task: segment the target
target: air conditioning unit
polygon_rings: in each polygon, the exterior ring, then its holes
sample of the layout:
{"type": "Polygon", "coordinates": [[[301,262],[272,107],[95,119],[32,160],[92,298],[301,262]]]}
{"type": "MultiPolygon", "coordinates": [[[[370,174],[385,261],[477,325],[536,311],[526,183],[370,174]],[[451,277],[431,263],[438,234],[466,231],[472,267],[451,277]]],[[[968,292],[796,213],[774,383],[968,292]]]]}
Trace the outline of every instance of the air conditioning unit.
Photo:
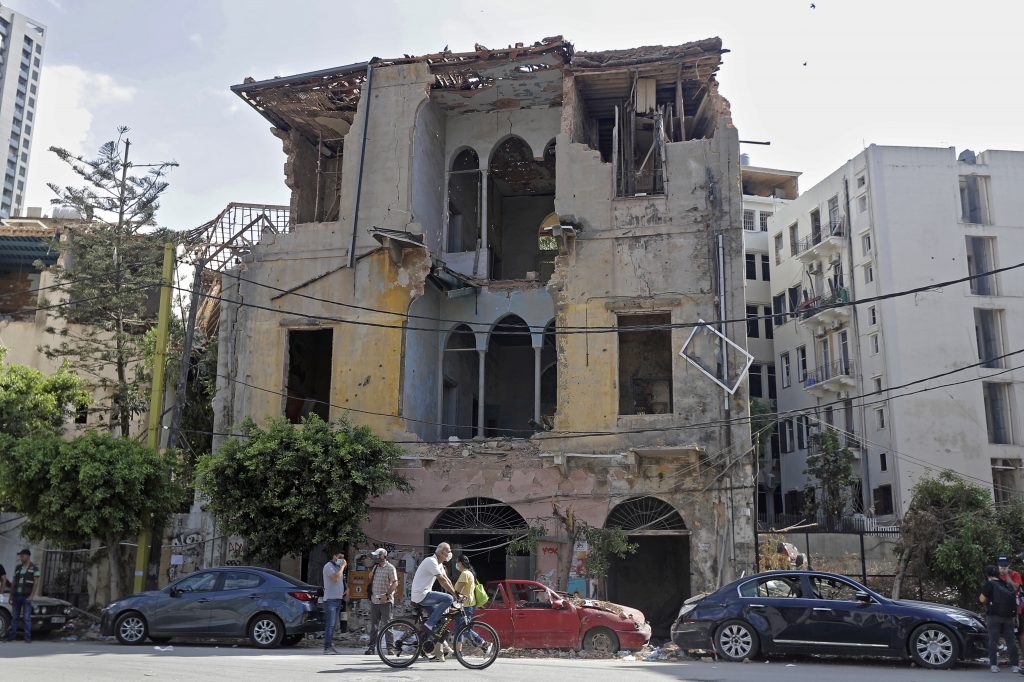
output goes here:
{"type": "Polygon", "coordinates": [[[822,268],[820,262],[816,261],[807,266],[807,270],[808,274],[819,274],[822,272],[822,268]]]}

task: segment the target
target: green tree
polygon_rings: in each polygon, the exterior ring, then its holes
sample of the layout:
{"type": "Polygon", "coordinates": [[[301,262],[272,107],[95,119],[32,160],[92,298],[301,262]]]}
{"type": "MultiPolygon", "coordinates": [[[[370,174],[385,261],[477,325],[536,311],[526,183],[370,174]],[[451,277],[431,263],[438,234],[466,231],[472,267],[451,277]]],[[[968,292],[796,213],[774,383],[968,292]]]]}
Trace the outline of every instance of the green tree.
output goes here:
{"type": "Polygon", "coordinates": [[[87,184],[80,188],[49,185],[56,196],[50,203],[77,210],[85,221],[72,230],[63,262],[51,268],[57,283],[66,285],[62,290],[75,304],[55,308],[52,313],[66,324],[47,329],[60,340],[41,349],[51,358],[66,359],[109,399],[110,403],[99,408],[108,413],[122,437],[128,437],[132,418],[142,413],[148,406],[142,335],[154,321],[160,280],[163,243],[172,237],[167,231],[142,232],[154,224],[160,197],[167,188],[166,175],[177,163],[135,164],[128,160],[130,142],[125,136],[129,129],[118,128],[118,138],[102,145],[95,159],[86,159],[54,146],[50,149],[87,184]],[[145,169],[137,175],[133,169],[145,169]]]}
{"type": "Polygon", "coordinates": [[[54,434],[44,433],[19,438],[0,461],[0,495],[28,518],[19,530],[32,542],[48,541],[64,547],[76,547],[98,538],[106,547],[109,563],[111,600],[121,596],[123,562],[120,543],[127,538],[134,538],[142,528],[142,519],[149,516],[161,524],[182,500],[180,488],[168,480],[168,471],[173,465],[169,457],[159,455],[132,440],[92,433],[67,441],[54,434]]]}
{"type": "Polygon", "coordinates": [[[329,424],[311,414],[298,426],[282,418],[272,419],[264,429],[248,419],[241,427],[243,438],[228,440],[218,451],[199,457],[197,483],[201,491],[209,497],[208,509],[214,514],[225,533],[246,537],[246,555],[251,559],[268,563],[287,555],[301,555],[319,544],[361,539],[361,525],[368,517],[370,499],[395,489],[409,491],[409,483],[394,470],[402,451],[397,445],[382,440],[366,427],[354,426],[345,419],[329,424]]]}
{"type": "Polygon", "coordinates": [[[88,407],[90,395],[83,389],[81,379],[64,365],[55,373],[49,376],[30,367],[14,364],[9,365],[3,364],[8,350],[0,346],[0,447],[9,447],[13,440],[35,433],[59,433],[73,410],[88,407]]]}
{"type": "Polygon", "coordinates": [[[813,519],[820,511],[828,521],[836,522],[846,514],[851,495],[850,490],[855,481],[853,474],[853,466],[854,456],[848,448],[841,448],[836,434],[830,429],[826,429],[817,436],[820,444],[806,459],[804,473],[808,480],[805,486],[806,512],[813,519]]]}
{"type": "Polygon", "coordinates": [[[896,550],[900,561],[892,595],[898,599],[905,575],[912,575],[954,590],[960,603],[966,606],[975,604],[984,566],[993,563],[996,555],[1012,553],[1024,547],[1024,505],[1017,500],[995,506],[989,489],[967,482],[951,471],[943,471],[937,478],[922,478],[913,486],[911,502],[901,524],[901,535],[896,550]]]}

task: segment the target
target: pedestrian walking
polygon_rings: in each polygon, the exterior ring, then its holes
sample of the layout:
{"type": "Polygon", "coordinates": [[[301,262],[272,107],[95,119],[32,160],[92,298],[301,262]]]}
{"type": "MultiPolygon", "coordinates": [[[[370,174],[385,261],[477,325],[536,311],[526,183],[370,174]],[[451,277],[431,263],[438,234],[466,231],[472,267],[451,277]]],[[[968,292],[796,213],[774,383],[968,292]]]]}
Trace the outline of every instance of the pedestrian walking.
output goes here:
{"type": "MultiPolygon", "coordinates": [[[[475,599],[477,582],[475,572],[467,556],[463,554],[456,559],[456,570],[458,577],[455,586],[455,591],[463,600],[463,614],[458,617],[455,624],[456,632],[463,624],[471,621],[476,607],[475,599]]],[[[485,655],[489,653],[491,644],[486,642],[477,633],[470,630],[469,636],[474,646],[483,647],[485,655]]],[[[462,647],[463,641],[456,642],[456,647],[462,647]]]]}
{"type": "MultiPolygon", "coordinates": [[[[387,559],[387,550],[379,548],[370,553],[375,559],[375,564],[371,572],[370,599],[371,604],[370,608],[371,624],[369,646],[364,654],[374,654],[375,650],[379,626],[391,621],[395,594],[398,584],[397,569],[387,559]]],[[[389,630],[385,635],[387,651],[391,654],[393,647],[393,636],[389,630]]]]}
{"type": "Polygon", "coordinates": [[[23,627],[23,642],[31,642],[31,625],[32,603],[38,593],[41,583],[41,573],[37,566],[31,562],[31,551],[26,548],[17,553],[21,564],[15,567],[10,584],[9,602],[11,606],[12,620],[7,636],[7,641],[13,641],[16,637],[19,621],[23,627]]]}
{"type": "Polygon", "coordinates": [[[1016,617],[1016,594],[1013,584],[1000,577],[1000,569],[993,565],[985,566],[986,581],[982,588],[979,601],[987,607],[986,622],[988,638],[989,662],[993,673],[999,673],[998,658],[998,646],[1000,638],[1005,640],[1013,673],[1019,673],[1019,653],[1017,640],[1014,633],[1014,625],[1016,617]]]}
{"type": "Polygon", "coordinates": [[[341,653],[333,647],[333,635],[338,622],[340,607],[345,594],[344,572],[347,566],[347,562],[344,557],[344,550],[339,547],[333,553],[330,560],[323,567],[325,623],[324,645],[323,654],[334,655],[341,653]]]}

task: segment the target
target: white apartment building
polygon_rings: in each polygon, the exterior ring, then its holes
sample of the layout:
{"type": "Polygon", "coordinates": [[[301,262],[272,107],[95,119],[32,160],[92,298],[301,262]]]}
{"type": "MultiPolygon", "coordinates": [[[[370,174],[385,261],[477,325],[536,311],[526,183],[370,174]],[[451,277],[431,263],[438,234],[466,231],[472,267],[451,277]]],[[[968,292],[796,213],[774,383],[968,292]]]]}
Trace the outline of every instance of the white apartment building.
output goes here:
{"type": "Polygon", "coordinates": [[[974,483],[992,487],[997,500],[1021,492],[1024,431],[1018,409],[1024,397],[1012,371],[1017,358],[999,358],[1024,343],[1024,272],[1012,271],[939,289],[845,307],[821,308],[829,304],[900,292],[1014,264],[1024,256],[1024,152],[994,151],[956,155],[955,149],[870,146],[794,201],[776,210],[770,222],[775,355],[780,412],[799,411],[779,422],[784,512],[802,512],[805,458],[817,444],[814,434],[822,428],[834,428],[855,454],[860,483],[858,511],[864,509],[883,519],[906,510],[916,480],[949,468],[974,483]],[[985,364],[899,389],[903,385],[981,362],[985,364]]]}
{"type": "Polygon", "coordinates": [[[0,192],[0,218],[20,215],[23,205],[36,111],[41,67],[47,28],[7,7],[0,6],[0,134],[9,140],[2,194],[0,192]]]}
{"type": "MultiPolygon", "coordinates": [[[[764,317],[771,314],[771,274],[774,267],[770,246],[769,229],[771,217],[784,205],[797,197],[799,172],[762,168],[748,165],[748,157],[745,153],[741,158],[741,177],[743,197],[743,232],[745,259],[745,293],[747,322],[747,349],[754,357],[748,376],[751,401],[758,400],[773,408],[777,397],[777,376],[773,338],[774,327],[771,320],[764,317]]],[[[759,453],[764,455],[758,465],[758,514],[768,518],[777,510],[782,511],[782,501],[780,485],[780,451],[778,433],[764,441],[759,453]]]]}

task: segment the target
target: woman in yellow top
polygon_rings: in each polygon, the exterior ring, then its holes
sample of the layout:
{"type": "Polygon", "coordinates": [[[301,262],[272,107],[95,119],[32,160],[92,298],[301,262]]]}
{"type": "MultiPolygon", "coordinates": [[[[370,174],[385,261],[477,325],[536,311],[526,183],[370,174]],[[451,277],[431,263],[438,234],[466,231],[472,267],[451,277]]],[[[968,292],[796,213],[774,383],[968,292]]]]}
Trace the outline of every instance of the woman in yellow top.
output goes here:
{"type": "MultiPolygon", "coordinates": [[[[475,604],[474,594],[476,583],[476,577],[468,558],[465,554],[460,554],[456,561],[456,570],[459,576],[454,586],[456,593],[462,597],[465,620],[461,615],[457,620],[455,626],[456,632],[466,619],[471,620],[473,615],[475,604]]],[[[478,634],[470,630],[469,635],[475,646],[484,646],[486,655],[489,651],[491,644],[485,642],[478,634]]],[[[461,645],[461,641],[456,644],[461,645]]]]}

